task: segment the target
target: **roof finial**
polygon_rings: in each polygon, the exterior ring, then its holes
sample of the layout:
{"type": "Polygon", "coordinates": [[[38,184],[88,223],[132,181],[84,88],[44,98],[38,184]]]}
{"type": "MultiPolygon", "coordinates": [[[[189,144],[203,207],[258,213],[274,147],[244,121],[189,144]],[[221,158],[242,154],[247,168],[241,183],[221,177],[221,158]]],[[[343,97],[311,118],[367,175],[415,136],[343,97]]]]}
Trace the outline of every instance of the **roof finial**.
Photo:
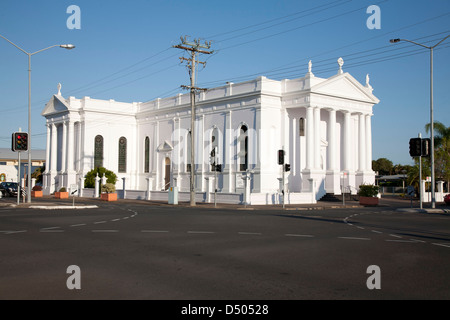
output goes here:
{"type": "Polygon", "coordinates": [[[367,74],[366,77],[366,86],[364,86],[370,90],[374,90],[373,89],[369,82],[370,82],[369,74],[367,74]]]}
{"type": "Polygon", "coordinates": [[[308,65],[308,74],[307,72],[306,77],[314,77],[314,74],[312,72],[312,62],[313,61],[309,60],[308,65]]]}
{"type": "Polygon", "coordinates": [[[62,88],[61,83],[58,83],[57,87],[58,91],[57,95],[60,96],[61,94],[61,86],[62,88]]]}
{"type": "Polygon", "coordinates": [[[339,67],[339,69],[338,74],[342,74],[343,73],[342,66],[344,65],[344,61],[342,57],[341,57],[337,60],[339,67]]]}

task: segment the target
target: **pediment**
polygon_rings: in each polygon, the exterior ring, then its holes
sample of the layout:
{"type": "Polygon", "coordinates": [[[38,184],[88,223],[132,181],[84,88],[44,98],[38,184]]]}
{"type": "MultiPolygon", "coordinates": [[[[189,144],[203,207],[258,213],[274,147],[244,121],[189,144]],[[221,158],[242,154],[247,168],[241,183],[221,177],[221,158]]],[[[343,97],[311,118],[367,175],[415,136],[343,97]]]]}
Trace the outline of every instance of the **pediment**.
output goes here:
{"type": "Polygon", "coordinates": [[[356,100],[375,104],[379,102],[379,99],[375,97],[372,93],[372,88],[364,86],[360,83],[352,76],[348,73],[344,73],[332,77],[316,85],[311,88],[311,92],[341,98],[356,100]]]}
{"type": "Polygon", "coordinates": [[[51,115],[61,113],[68,112],[70,108],[69,104],[66,102],[62,96],[54,95],[53,96],[45,106],[44,109],[41,114],[43,116],[51,115]]]}
{"type": "Polygon", "coordinates": [[[160,152],[171,152],[173,150],[173,146],[168,142],[166,140],[158,146],[157,151],[160,152]]]}

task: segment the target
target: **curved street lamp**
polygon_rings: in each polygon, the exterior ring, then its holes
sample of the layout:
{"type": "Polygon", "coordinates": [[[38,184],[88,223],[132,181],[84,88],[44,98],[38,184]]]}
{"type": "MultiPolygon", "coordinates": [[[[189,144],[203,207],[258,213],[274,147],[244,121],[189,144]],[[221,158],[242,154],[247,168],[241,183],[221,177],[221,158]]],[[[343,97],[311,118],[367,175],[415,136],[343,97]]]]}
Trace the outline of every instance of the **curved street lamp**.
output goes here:
{"type": "Polygon", "coordinates": [[[391,39],[389,43],[397,43],[401,41],[406,41],[425,48],[430,50],[430,125],[431,153],[431,196],[432,200],[431,207],[435,208],[436,203],[435,192],[435,175],[434,152],[434,130],[433,107],[433,49],[447,39],[450,35],[447,36],[434,45],[432,46],[427,46],[410,40],[404,39],[391,39]]]}
{"type": "MultiPolygon", "coordinates": [[[[0,37],[4,39],[11,44],[24,53],[28,56],[28,164],[27,187],[27,202],[30,203],[31,201],[31,170],[32,166],[31,147],[31,56],[54,47],[58,47],[70,50],[75,48],[74,44],[69,44],[55,45],[42,49],[32,53],[26,51],[5,37],[0,34],[0,37]]],[[[20,162],[18,165],[20,166],[20,162]]]]}

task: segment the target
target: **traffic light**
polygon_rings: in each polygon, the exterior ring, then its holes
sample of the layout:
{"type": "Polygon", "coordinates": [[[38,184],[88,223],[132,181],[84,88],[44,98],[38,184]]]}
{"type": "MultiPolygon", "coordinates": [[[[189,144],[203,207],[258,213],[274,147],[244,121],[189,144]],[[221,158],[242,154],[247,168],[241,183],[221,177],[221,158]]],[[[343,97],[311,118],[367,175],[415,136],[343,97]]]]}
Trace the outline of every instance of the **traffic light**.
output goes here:
{"type": "Polygon", "coordinates": [[[409,152],[411,157],[418,157],[422,156],[422,139],[420,138],[411,138],[409,142],[409,152]]]}
{"type": "Polygon", "coordinates": [[[422,142],[421,148],[422,146],[421,152],[421,156],[426,157],[427,157],[431,155],[431,139],[429,138],[425,138],[424,140],[423,138],[421,144],[422,142]]]}
{"type": "Polygon", "coordinates": [[[285,172],[289,172],[290,170],[290,164],[285,164],[285,172]]]}
{"type": "Polygon", "coordinates": [[[28,133],[22,132],[14,132],[12,136],[12,151],[27,151],[28,149],[28,133]]]}
{"type": "Polygon", "coordinates": [[[278,163],[279,165],[283,165],[284,163],[284,150],[280,149],[279,151],[278,149],[278,163]]]}

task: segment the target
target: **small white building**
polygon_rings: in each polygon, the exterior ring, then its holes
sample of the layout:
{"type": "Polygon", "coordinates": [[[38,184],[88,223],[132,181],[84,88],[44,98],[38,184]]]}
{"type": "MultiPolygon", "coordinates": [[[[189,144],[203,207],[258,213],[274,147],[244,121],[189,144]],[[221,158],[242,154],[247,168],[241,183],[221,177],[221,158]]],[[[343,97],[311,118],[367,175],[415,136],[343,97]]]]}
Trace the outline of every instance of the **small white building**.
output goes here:
{"type": "MultiPolygon", "coordinates": [[[[11,149],[5,148],[0,148],[0,182],[18,182],[18,152],[11,151],[11,149]]],[[[39,167],[45,166],[45,150],[32,150],[32,173],[39,167]]],[[[26,182],[27,169],[28,165],[28,151],[21,152],[20,169],[21,175],[21,179],[26,182]]],[[[23,182],[22,185],[26,185],[23,182]]]]}
{"type": "Polygon", "coordinates": [[[375,183],[375,175],[371,168],[372,152],[371,118],[373,114],[373,106],[380,101],[373,95],[368,75],[364,86],[342,68],[343,61],[339,58],[337,74],[326,79],[314,76],[310,61],[308,73],[302,78],[277,81],[263,77],[240,83],[231,83],[196,94],[195,149],[195,166],[190,165],[190,131],[191,119],[190,94],[180,94],[173,97],[146,102],[123,103],[112,100],[64,98],[59,90],[46,105],[42,115],[46,118],[47,136],[46,170],[44,176],[44,190],[48,195],[63,186],[82,185],[85,174],[96,166],[102,166],[116,173],[119,178],[116,188],[126,190],[127,197],[151,199],[166,199],[168,186],[178,186],[180,202],[189,199],[190,169],[195,169],[195,185],[199,201],[209,201],[216,185],[218,202],[227,202],[259,204],[279,203],[281,198],[282,166],[278,164],[278,149],[285,149],[285,163],[290,164],[290,171],[285,173],[286,203],[314,203],[327,193],[341,194],[341,185],[355,194],[360,184],[375,183]],[[222,164],[223,172],[215,172],[211,162],[222,164]],[[210,161],[212,149],[216,150],[214,160],[210,161]]]}

